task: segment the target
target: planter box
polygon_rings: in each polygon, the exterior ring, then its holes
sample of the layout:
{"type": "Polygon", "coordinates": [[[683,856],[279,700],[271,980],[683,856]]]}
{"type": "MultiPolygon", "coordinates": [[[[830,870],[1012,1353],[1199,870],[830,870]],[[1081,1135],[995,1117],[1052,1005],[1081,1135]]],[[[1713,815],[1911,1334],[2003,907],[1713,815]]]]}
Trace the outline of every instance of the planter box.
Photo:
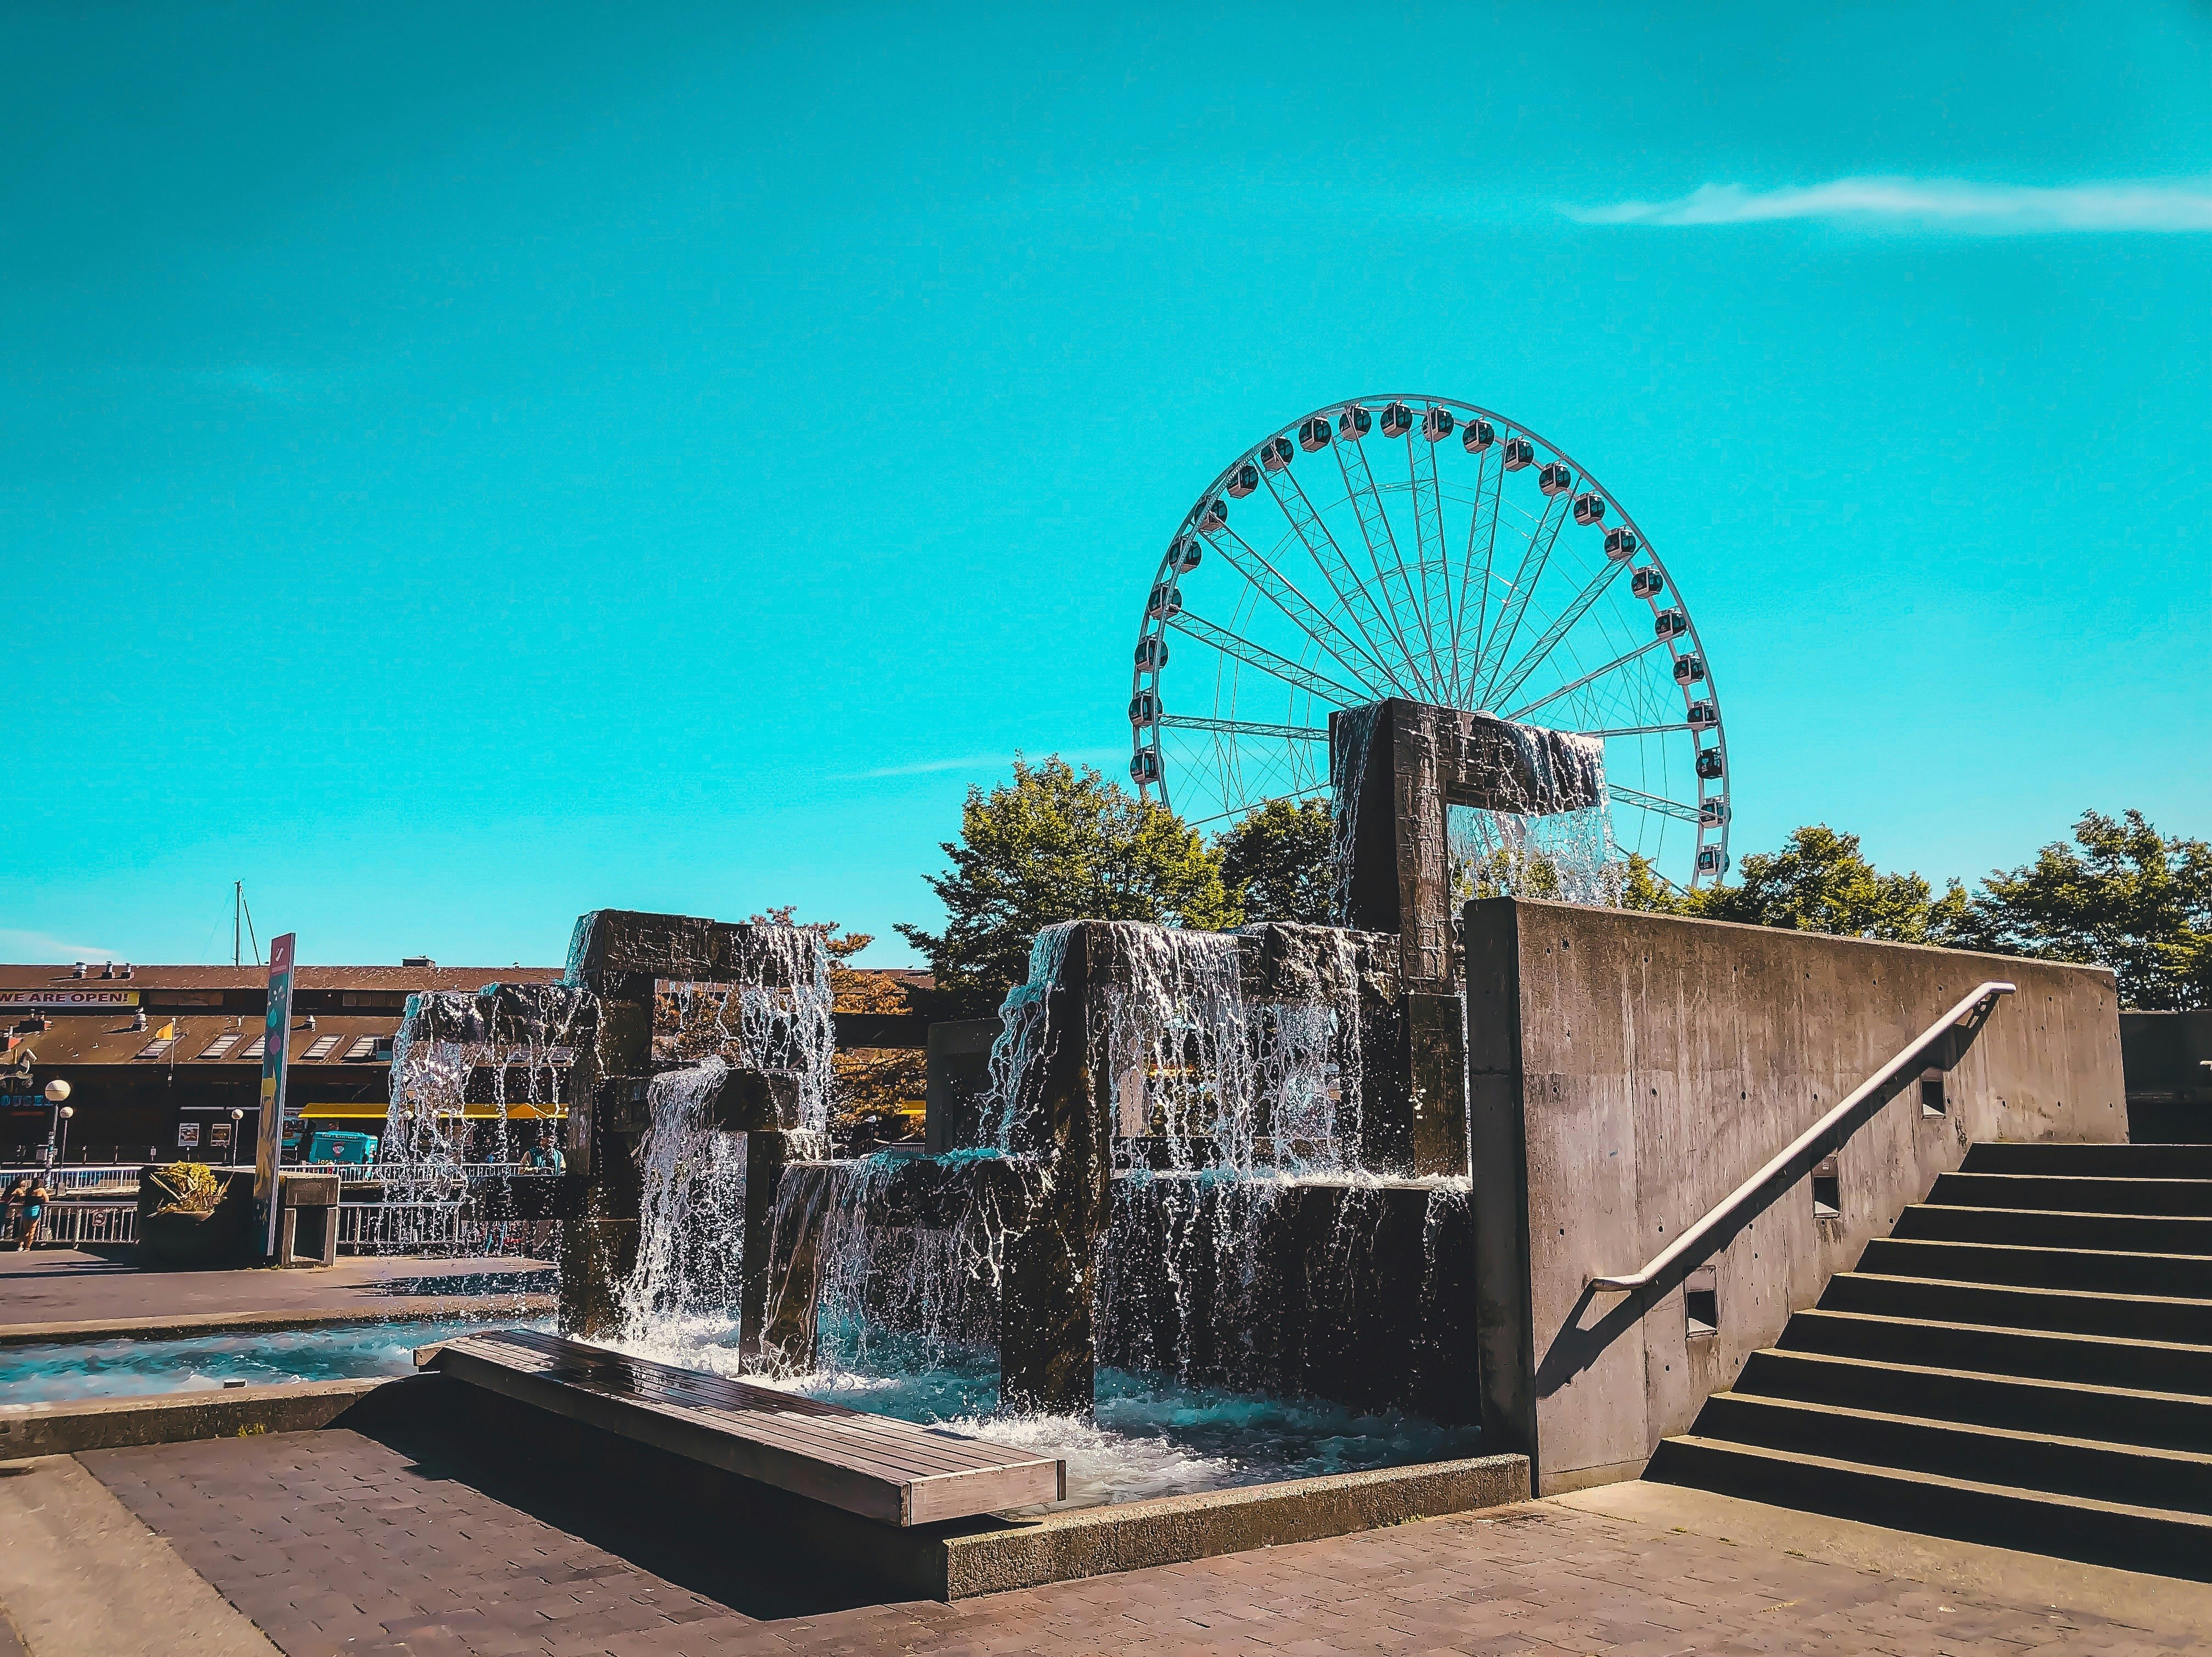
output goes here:
{"type": "Polygon", "coordinates": [[[138,1199],[138,1247],[142,1266],[178,1268],[230,1267],[253,1263],[252,1232],[253,1170],[217,1169],[216,1176],[225,1187],[214,1211],[204,1217],[179,1212],[159,1213],[155,1211],[167,1198],[151,1181],[160,1164],[141,1168],[138,1199]]]}

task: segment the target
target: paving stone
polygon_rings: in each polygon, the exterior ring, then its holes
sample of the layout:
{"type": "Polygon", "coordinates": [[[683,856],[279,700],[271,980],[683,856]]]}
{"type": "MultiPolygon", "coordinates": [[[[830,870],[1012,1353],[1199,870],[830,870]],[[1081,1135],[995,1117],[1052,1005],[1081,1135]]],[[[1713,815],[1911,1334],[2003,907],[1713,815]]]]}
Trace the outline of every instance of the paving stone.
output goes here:
{"type": "Polygon", "coordinates": [[[2197,1649],[2196,1630],[2137,1629],[2037,1607],[1986,1603],[1881,1575],[1539,1503],[1501,1515],[1447,1520],[948,1605],[881,1602],[854,1582],[720,1558],[705,1527],[621,1512],[618,1491],[573,1499],[502,1483],[478,1464],[442,1460],[434,1447],[336,1431],[85,1454],[83,1465],[292,1657],[329,1652],[524,1657],[787,1657],[896,1652],[946,1657],[1095,1652],[1110,1657],[1264,1652],[1304,1657],[1352,1654],[1601,1654],[1609,1657],[1781,1652],[1930,1657],[1943,1651],[2126,1654],[2197,1649]]]}

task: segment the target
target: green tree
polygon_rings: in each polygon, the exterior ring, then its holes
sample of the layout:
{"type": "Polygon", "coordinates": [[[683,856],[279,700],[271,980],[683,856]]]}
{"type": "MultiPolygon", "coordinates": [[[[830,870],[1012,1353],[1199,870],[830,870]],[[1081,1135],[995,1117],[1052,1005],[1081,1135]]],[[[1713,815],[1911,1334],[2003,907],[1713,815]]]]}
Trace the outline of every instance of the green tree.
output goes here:
{"type": "Polygon", "coordinates": [[[1860,853],[1860,838],[1818,824],[1798,828],[1778,853],[1747,854],[1741,861],[1740,883],[1663,895],[1655,880],[1643,883],[1635,907],[1660,908],[1694,917],[1908,943],[1957,942],[1969,912],[1969,897],[1959,883],[1951,882],[1942,897],[1935,897],[1929,882],[1913,871],[1881,873],[1860,853]]]}
{"type": "Polygon", "coordinates": [[[948,922],[941,933],[902,923],[896,931],[928,959],[936,981],[928,1010],[939,1017],[982,1016],[995,1009],[1007,989],[1025,978],[1030,941],[1047,925],[1077,919],[1142,920],[1210,930],[1236,926],[1243,919],[1223,882],[1220,854],[1164,806],[1136,798],[1088,766],[1079,772],[1055,755],[1034,766],[1017,758],[1012,781],[988,792],[971,786],[963,809],[960,841],[941,843],[952,869],[925,878],[946,910],[948,922]]]}
{"type": "Polygon", "coordinates": [[[2102,964],[2114,969],[2123,1004],[2142,1009],[2166,1010],[2212,1005],[2212,844],[2200,839],[2161,836],[2138,810],[2116,818],[2086,810],[2074,826],[2074,845],[2059,841],[2043,847],[2034,863],[1989,875],[1961,929],[1961,940],[1972,946],[2044,958],[2102,964]]]}
{"type": "Polygon", "coordinates": [[[1224,883],[1247,920],[1271,920],[1323,925],[1331,923],[1334,870],[1331,810],[1327,800],[1310,799],[1303,802],[1272,801],[1248,814],[1216,839],[1224,883]]]}
{"type": "Polygon", "coordinates": [[[1629,853],[1620,905],[1626,909],[1668,913],[1682,913],[1686,894],[1658,873],[1649,859],[1639,853],[1629,853]]]}

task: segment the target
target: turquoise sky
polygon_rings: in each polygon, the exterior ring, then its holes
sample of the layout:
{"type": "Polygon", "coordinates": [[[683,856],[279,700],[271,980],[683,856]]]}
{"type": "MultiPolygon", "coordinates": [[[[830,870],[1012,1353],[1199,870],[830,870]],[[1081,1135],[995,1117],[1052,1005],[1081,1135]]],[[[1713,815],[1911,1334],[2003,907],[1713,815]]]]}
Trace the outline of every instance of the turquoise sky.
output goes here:
{"type": "Polygon", "coordinates": [[[922,885],[969,783],[998,777],[1016,749],[1126,763],[1129,647],[1162,544],[1217,469],[1274,426],[1331,398],[1405,386],[1507,410],[1591,466],[1660,548],[1696,616],[1726,701],[1740,857],[1812,819],[1860,831],[1876,860],[1940,876],[2023,860],[2090,804],[2212,834],[2212,11],[2203,6],[1798,8],[569,8],[439,6],[10,7],[0,17],[0,546],[9,616],[10,829],[0,857],[0,956],[228,960],[230,881],[313,962],[557,960],[578,911],[613,905],[738,917],[774,901],[876,932],[937,913],[922,885]]]}

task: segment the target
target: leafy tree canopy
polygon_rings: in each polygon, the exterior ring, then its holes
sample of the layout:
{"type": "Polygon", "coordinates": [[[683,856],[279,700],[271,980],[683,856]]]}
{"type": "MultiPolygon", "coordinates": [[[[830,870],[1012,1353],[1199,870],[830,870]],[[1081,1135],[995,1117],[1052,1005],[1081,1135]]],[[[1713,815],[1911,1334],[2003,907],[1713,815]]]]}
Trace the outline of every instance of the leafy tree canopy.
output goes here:
{"type": "Polygon", "coordinates": [[[1248,814],[1217,839],[1224,883],[1247,921],[1270,920],[1326,925],[1332,920],[1333,848],[1330,806],[1326,800],[1311,799],[1302,802],[1273,801],[1248,814]]]}
{"type": "Polygon", "coordinates": [[[1970,946],[2045,958],[2103,964],[2115,970],[2122,1003],[2131,1007],[2156,1010],[2212,1006],[2212,844],[2200,839],[2161,836],[2139,810],[2129,810],[2118,819],[2086,810],[2074,826],[2074,845],[2061,841],[2045,846],[2033,863],[1988,875],[1967,918],[1960,940],[1970,946]]]}
{"type": "Polygon", "coordinates": [[[1220,853],[1164,806],[1136,798],[1088,766],[1079,771],[1054,755],[1033,766],[1017,758],[1012,782],[991,789],[970,788],[963,810],[960,842],[942,843],[952,869],[926,878],[948,913],[943,932],[902,924],[896,930],[930,961],[937,986],[928,1009],[937,1017],[984,1016],[995,1010],[1008,988],[1025,979],[1030,941],[1047,925],[1078,919],[1139,920],[1212,930],[1238,925],[1243,918],[1223,881],[1220,853]]]}
{"type": "Polygon", "coordinates": [[[1711,886],[1673,895],[1671,902],[1643,904],[1696,917],[1899,942],[1955,943],[1970,901],[1962,886],[1953,881],[1938,899],[1928,881],[1914,871],[1881,873],[1860,853],[1860,837],[1817,824],[1798,828],[1778,853],[1750,854],[1742,859],[1739,884],[1711,886]]]}

